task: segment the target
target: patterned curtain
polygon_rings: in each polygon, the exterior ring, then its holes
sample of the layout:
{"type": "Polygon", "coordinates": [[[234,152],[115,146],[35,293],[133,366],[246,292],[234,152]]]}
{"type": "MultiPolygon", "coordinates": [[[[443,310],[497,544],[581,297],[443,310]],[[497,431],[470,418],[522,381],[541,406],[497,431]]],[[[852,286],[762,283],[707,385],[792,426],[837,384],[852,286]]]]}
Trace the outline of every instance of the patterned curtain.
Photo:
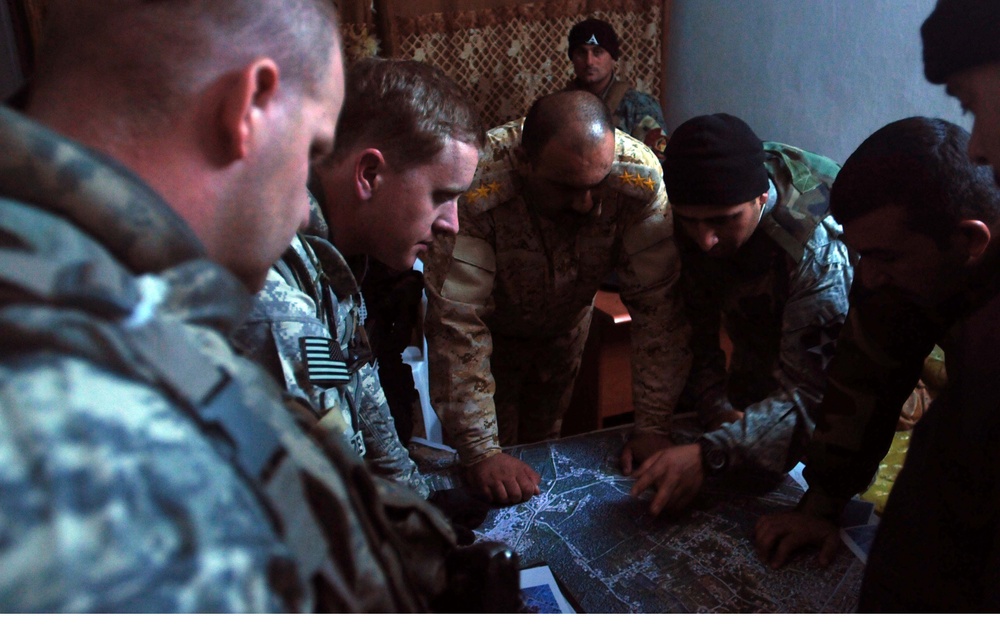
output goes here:
{"type": "Polygon", "coordinates": [[[340,0],[347,60],[370,56],[416,59],[436,65],[463,86],[474,98],[488,128],[522,116],[537,97],[563,88],[574,76],[567,53],[567,35],[573,24],[587,17],[597,17],[611,23],[621,39],[623,54],[618,63],[618,75],[661,100],[663,57],[670,0],[555,0],[524,2],[512,0],[340,0]]]}

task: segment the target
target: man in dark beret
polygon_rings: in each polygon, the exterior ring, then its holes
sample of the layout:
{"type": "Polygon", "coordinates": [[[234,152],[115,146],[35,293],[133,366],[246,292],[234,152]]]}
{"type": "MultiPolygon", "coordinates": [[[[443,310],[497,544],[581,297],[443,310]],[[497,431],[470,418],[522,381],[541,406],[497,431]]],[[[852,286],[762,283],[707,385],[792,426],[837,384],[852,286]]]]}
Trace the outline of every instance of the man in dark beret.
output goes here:
{"type": "Polygon", "coordinates": [[[676,129],[665,149],[664,180],[677,230],[678,246],[681,252],[681,292],[692,328],[692,368],[686,392],[694,402],[704,434],[689,444],[674,445],[669,438],[649,432],[636,434],[622,454],[622,471],[631,474],[634,462],[644,462],[635,472],[634,496],[653,486],[656,490],[650,512],[683,508],[697,495],[705,476],[752,469],[776,475],[787,471],[799,461],[809,439],[825,385],[825,370],[847,311],[847,297],[854,270],[839,226],[829,215],[829,189],[840,167],[830,159],[779,143],[763,142],[745,122],[729,114],[694,117],[676,129]],[[729,366],[719,340],[722,327],[733,344],[729,366]]]}
{"type": "Polygon", "coordinates": [[[617,62],[621,55],[620,41],[612,26],[607,22],[594,18],[589,18],[573,25],[568,38],[568,53],[575,72],[575,79],[567,85],[567,89],[583,89],[600,97],[612,113],[615,127],[643,142],[652,149],[662,163],[667,132],[662,111],[658,102],[651,95],[638,90],[629,82],[618,78],[615,71],[617,62]]]}

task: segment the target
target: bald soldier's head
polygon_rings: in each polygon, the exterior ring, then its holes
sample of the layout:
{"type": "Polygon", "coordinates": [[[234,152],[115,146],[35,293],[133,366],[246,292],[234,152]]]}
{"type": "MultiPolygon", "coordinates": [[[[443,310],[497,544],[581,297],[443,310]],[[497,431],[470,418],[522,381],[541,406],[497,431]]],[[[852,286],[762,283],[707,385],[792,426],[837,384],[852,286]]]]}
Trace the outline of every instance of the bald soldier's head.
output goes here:
{"type": "Polygon", "coordinates": [[[521,153],[527,165],[525,175],[526,199],[528,206],[548,218],[578,222],[583,219],[592,219],[600,214],[600,199],[595,192],[608,175],[614,162],[615,148],[615,135],[610,112],[601,100],[589,92],[575,90],[554,93],[536,100],[525,119],[521,138],[521,153]]]}
{"type": "Polygon", "coordinates": [[[25,113],[62,134],[109,155],[131,169],[163,197],[193,230],[211,258],[229,269],[252,289],[260,288],[268,268],[286,247],[297,227],[308,221],[308,202],[305,190],[309,159],[332,151],[335,124],[343,98],[343,70],[336,13],[330,0],[102,0],[98,2],[50,0],[35,73],[26,100],[25,113]]]}

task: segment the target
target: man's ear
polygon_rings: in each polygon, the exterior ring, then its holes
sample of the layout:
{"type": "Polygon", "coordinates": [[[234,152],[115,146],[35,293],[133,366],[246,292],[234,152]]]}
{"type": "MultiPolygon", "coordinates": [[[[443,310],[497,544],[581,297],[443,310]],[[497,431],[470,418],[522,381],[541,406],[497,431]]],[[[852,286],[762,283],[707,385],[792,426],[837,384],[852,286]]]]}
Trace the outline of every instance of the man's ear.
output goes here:
{"type": "Polygon", "coordinates": [[[382,184],[384,172],[387,165],[383,152],[375,148],[367,148],[356,155],[352,182],[359,198],[366,201],[371,199],[382,184]]]}
{"type": "Polygon", "coordinates": [[[963,247],[963,251],[967,257],[966,264],[972,265],[981,260],[987,249],[991,239],[991,232],[988,226],[980,220],[961,220],[958,225],[958,233],[963,247]]]}
{"type": "Polygon", "coordinates": [[[265,122],[276,97],[279,84],[279,68],[269,57],[256,60],[225,81],[222,86],[222,98],[219,112],[221,155],[229,162],[245,158],[254,143],[261,140],[260,134],[266,131],[265,122]]]}

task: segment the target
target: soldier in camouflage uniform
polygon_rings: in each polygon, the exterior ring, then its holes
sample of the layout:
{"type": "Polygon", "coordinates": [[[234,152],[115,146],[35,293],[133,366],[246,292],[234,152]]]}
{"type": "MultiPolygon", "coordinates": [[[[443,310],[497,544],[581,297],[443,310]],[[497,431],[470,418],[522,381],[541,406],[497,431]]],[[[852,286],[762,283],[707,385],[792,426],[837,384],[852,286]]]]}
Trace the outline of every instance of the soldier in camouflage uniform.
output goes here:
{"type": "Polygon", "coordinates": [[[615,63],[621,56],[619,40],[612,26],[606,22],[593,18],[589,18],[574,25],[569,34],[568,54],[574,67],[575,77],[565,88],[586,90],[600,97],[612,113],[614,126],[641,141],[651,148],[662,163],[668,133],[660,105],[651,95],[637,90],[629,83],[617,78],[614,71],[615,63]]]}
{"type": "Polygon", "coordinates": [[[469,192],[459,204],[461,230],[430,257],[426,269],[428,304],[426,329],[429,351],[431,400],[475,487],[499,503],[515,503],[538,493],[539,476],[530,467],[501,452],[501,446],[556,437],[573,388],[589,327],[595,293],[610,270],[618,271],[622,299],[631,312],[633,393],[637,425],[644,428],[667,427],[689,365],[688,331],[675,290],[679,265],[658,162],[647,147],[611,126],[609,112],[594,95],[581,91],[564,91],[541,98],[525,118],[489,131],[486,152],[469,192]]]}
{"type": "Polygon", "coordinates": [[[315,411],[320,432],[344,438],[378,475],[408,485],[425,498],[430,492],[396,431],[364,331],[365,310],[358,284],[370,255],[396,270],[411,269],[417,255],[436,233],[457,231],[457,199],[472,180],[483,139],[481,125],[465,94],[438,69],[415,61],[366,59],[353,65],[347,77],[347,95],[338,131],[338,143],[333,156],[313,171],[312,216],[309,231],[296,236],[282,260],[272,269],[249,317],[234,339],[249,356],[262,363],[289,392],[293,401],[303,401],[315,411]],[[371,190],[355,191],[372,180],[371,190]],[[397,179],[410,185],[404,194],[397,179]],[[409,135],[394,134],[400,129],[411,129],[409,135]]]}
{"type": "Polygon", "coordinates": [[[0,420],[0,604],[7,612],[144,611],[421,610],[446,584],[443,558],[417,578],[405,569],[422,555],[397,552],[388,518],[425,518],[439,527],[407,547],[442,554],[455,540],[446,522],[422,501],[374,478],[335,440],[323,451],[296,425],[267,374],[232,351],[224,336],[238,324],[271,265],[308,214],[303,191],[310,147],[320,154],[331,145],[344,85],[335,16],[326,1],[140,2],[126,0],[110,3],[50,2],[38,69],[24,98],[24,114],[0,108],[0,420]]]}
{"type": "Polygon", "coordinates": [[[838,224],[829,215],[829,189],[840,167],[829,159],[780,143],[763,143],[742,120],[725,114],[695,117],[678,128],[666,149],[665,182],[681,232],[678,238],[682,256],[682,291],[692,328],[693,363],[688,387],[706,432],[694,443],[660,450],[637,471],[634,495],[655,484],[651,512],[684,507],[699,490],[705,475],[750,468],[783,473],[799,461],[812,432],[825,385],[825,370],[847,311],[847,297],[854,270],[838,224]],[[729,368],[719,339],[722,323],[733,345],[729,368]]]}
{"type": "MultiPolygon", "coordinates": [[[[891,123],[867,138],[845,163],[831,194],[832,213],[843,223],[845,238],[861,256],[849,314],[829,371],[828,387],[807,456],[805,475],[810,487],[795,511],[763,517],[757,527],[757,544],[763,559],[775,567],[781,567],[795,548],[815,544],[821,546],[820,562],[830,562],[839,544],[838,519],[848,499],[866,488],[890,445],[900,407],[925,365],[925,359],[937,342],[944,345],[950,358],[963,328],[976,309],[1000,291],[994,235],[1000,222],[1000,194],[989,168],[976,165],[968,159],[969,133],[955,125],[938,119],[910,118],[891,123]]],[[[910,444],[915,444],[923,426],[921,421],[910,444]]]]}

